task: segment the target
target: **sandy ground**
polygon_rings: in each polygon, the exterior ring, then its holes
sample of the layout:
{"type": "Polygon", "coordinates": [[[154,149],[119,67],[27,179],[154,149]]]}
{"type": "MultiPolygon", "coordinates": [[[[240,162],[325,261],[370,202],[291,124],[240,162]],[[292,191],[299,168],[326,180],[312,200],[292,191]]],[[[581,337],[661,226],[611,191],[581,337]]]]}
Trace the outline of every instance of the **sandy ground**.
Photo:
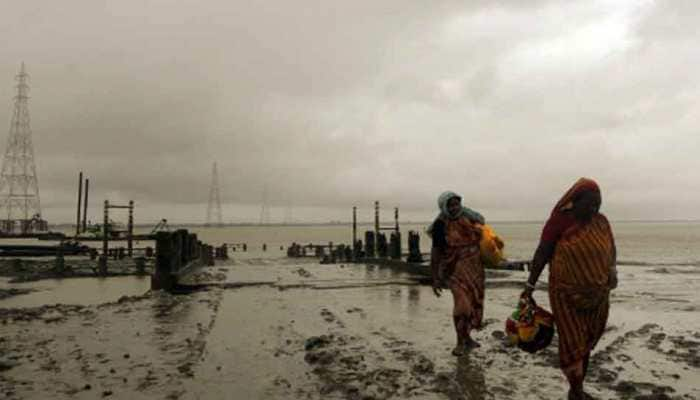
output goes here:
{"type": "MultiPolygon", "coordinates": [[[[474,335],[484,346],[458,359],[449,354],[453,341],[450,294],[435,299],[429,287],[418,285],[415,278],[378,266],[299,264],[299,260],[258,258],[218,265],[192,278],[192,284],[212,283],[190,293],[174,295],[159,292],[122,298],[115,302],[91,305],[50,305],[28,308],[0,308],[0,391],[9,399],[68,398],[72,399],[115,398],[142,399],[401,399],[565,399],[566,382],[557,367],[556,343],[535,356],[503,345],[503,321],[511,311],[526,275],[520,272],[500,272],[488,278],[484,329],[474,335]]],[[[608,330],[594,354],[588,384],[588,391],[598,399],[700,399],[700,318],[700,269],[686,266],[644,267],[620,267],[620,287],[614,294],[608,330]]],[[[546,292],[538,291],[535,298],[547,307],[546,292]]]]}

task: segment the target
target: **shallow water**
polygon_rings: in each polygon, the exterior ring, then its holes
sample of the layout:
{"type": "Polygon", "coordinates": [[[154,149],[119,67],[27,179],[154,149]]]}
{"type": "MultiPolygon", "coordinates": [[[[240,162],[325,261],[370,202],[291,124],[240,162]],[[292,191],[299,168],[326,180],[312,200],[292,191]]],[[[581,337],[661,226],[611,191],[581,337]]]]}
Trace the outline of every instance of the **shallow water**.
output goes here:
{"type": "MultiPolygon", "coordinates": [[[[618,258],[622,264],[668,268],[671,273],[678,271],[677,265],[692,264],[686,268],[700,268],[700,223],[612,223],[618,249],[618,258]]],[[[352,239],[351,229],[346,226],[245,226],[241,227],[197,227],[191,228],[202,241],[216,245],[224,243],[248,243],[248,252],[234,251],[229,254],[236,260],[256,260],[258,264],[271,265],[286,263],[286,247],[293,242],[321,244],[331,241],[335,243],[350,243],[352,239]],[[267,244],[267,251],[262,250],[263,244],[267,244]]],[[[17,287],[27,287],[39,290],[31,294],[0,300],[0,307],[19,307],[58,303],[77,304],[97,304],[101,302],[114,301],[122,295],[140,294],[149,288],[148,280],[133,277],[104,280],[97,278],[66,281],[46,281],[30,284],[11,285],[0,279],[0,288],[17,287]]],[[[506,257],[516,260],[529,259],[534,251],[542,224],[528,223],[494,223],[494,228],[506,241],[506,257]]],[[[403,224],[402,229],[404,244],[409,230],[421,232],[421,246],[423,251],[428,253],[430,242],[424,233],[425,224],[403,224]]],[[[238,278],[253,280],[267,280],[265,271],[255,272],[251,270],[247,272],[250,276],[238,278]]],[[[360,225],[357,236],[362,237],[365,230],[372,229],[372,225],[360,225]]],[[[141,241],[137,247],[154,246],[153,242],[141,241]]],[[[670,290],[685,290],[682,282],[678,288],[670,290]]],[[[116,241],[111,246],[126,245],[116,241]]],[[[91,245],[99,246],[99,242],[87,242],[91,245]]]]}
{"type": "Polygon", "coordinates": [[[89,305],[115,301],[124,296],[141,295],[150,289],[150,276],[119,276],[106,278],[84,278],[44,280],[33,282],[10,284],[4,283],[8,286],[20,289],[29,289],[34,290],[27,294],[11,297],[0,301],[0,307],[8,308],[23,307],[36,307],[46,304],[70,304],[89,305]]]}

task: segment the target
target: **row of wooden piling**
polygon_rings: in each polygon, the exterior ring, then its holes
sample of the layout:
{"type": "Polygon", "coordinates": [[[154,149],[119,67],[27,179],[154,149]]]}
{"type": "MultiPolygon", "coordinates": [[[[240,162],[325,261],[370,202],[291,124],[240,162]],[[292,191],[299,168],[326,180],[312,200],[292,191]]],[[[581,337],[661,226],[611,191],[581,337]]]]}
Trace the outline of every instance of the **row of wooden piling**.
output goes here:
{"type": "MultiPolygon", "coordinates": [[[[321,263],[333,263],[341,261],[352,262],[361,262],[367,259],[372,259],[376,258],[383,259],[402,260],[401,232],[392,232],[388,242],[385,234],[380,232],[377,236],[374,231],[366,231],[365,236],[365,241],[356,240],[353,246],[342,244],[336,244],[332,242],[322,245],[312,243],[305,245],[293,243],[287,248],[287,256],[295,258],[300,257],[315,257],[321,259],[321,263]]],[[[422,263],[423,259],[420,249],[420,237],[418,233],[411,230],[408,234],[408,253],[406,261],[413,263],[422,263]]]]}
{"type": "Polygon", "coordinates": [[[155,269],[151,281],[151,289],[156,290],[173,290],[177,285],[178,278],[198,266],[214,266],[214,259],[228,259],[228,246],[213,247],[198,240],[197,235],[184,229],[180,229],[173,232],[156,232],[156,258],[155,269]]]}

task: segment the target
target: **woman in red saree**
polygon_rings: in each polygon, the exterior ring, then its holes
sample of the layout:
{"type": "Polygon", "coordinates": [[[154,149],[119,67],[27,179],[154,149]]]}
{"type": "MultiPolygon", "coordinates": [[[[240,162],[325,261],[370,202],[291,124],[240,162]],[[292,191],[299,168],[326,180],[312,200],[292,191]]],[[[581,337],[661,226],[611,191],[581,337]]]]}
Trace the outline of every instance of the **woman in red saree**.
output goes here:
{"type": "Polygon", "coordinates": [[[461,197],[453,192],[445,192],[438,199],[440,214],[428,230],[432,238],[431,265],[434,294],[439,297],[443,287],[449,287],[454,298],[453,319],[457,342],[452,354],[460,357],[466,350],[480,346],[471,336],[472,329],[481,327],[483,315],[484,287],[485,274],[480,257],[479,245],[484,218],[478,213],[461,205],[461,197]]]}
{"type": "Polygon", "coordinates": [[[585,378],[591,352],[604,332],[608,316],[610,290],[617,286],[615,242],[609,222],[599,210],[601,203],[600,189],[593,180],[581,178],[570,188],[556,205],[543,229],[540,243],[535,253],[523,296],[531,296],[544,265],[550,263],[549,288],[549,297],[559,337],[559,354],[560,366],[570,383],[569,399],[586,399],[590,397],[583,391],[583,382],[585,378]]]}

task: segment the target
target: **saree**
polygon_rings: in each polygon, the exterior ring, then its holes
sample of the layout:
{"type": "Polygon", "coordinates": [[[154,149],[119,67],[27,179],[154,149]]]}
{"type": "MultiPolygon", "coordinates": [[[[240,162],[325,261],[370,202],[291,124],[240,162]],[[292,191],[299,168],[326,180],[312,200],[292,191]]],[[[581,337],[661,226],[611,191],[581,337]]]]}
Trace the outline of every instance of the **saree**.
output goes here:
{"type": "Polygon", "coordinates": [[[468,335],[472,329],[480,328],[482,324],[483,314],[485,283],[485,274],[480,255],[479,246],[481,235],[480,228],[465,218],[446,221],[446,227],[445,231],[447,244],[442,265],[445,271],[440,274],[446,279],[447,285],[452,293],[454,302],[453,314],[456,330],[463,335],[468,335]]]}
{"type": "MultiPolygon", "coordinates": [[[[603,214],[596,213],[587,224],[571,224],[558,235],[553,257],[550,262],[549,287],[549,297],[559,337],[559,356],[562,369],[577,368],[582,367],[603,333],[607,322],[609,309],[609,286],[611,266],[614,262],[614,240],[609,222],[603,214]]],[[[555,208],[555,212],[563,209],[557,207],[567,207],[569,202],[566,197],[576,195],[577,191],[571,189],[555,208]]],[[[590,180],[581,180],[577,183],[580,190],[597,190],[597,185],[593,187],[590,180]]],[[[551,221],[562,220],[553,213],[551,221]]],[[[545,233],[554,231],[545,227],[545,233]]]]}

